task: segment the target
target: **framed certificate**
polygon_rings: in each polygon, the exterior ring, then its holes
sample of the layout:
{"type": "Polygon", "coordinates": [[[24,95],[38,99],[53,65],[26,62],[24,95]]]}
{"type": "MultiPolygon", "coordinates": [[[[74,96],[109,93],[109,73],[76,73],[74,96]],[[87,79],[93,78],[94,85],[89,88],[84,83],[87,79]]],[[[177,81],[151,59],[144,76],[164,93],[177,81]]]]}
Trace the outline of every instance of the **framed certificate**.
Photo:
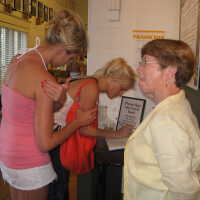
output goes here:
{"type": "Polygon", "coordinates": [[[31,0],[31,14],[32,16],[36,16],[37,14],[37,0],[31,0]]]}
{"type": "Polygon", "coordinates": [[[53,18],[53,8],[49,8],[49,20],[52,20],[53,18]]]}
{"type": "Polygon", "coordinates": [[[44,5],[44,20],[47,21],[49,20],[49,12],[47,11],[49,11],[47,6],[44,5]]]}
{"type": "Polygon", "coordinates": [[[30,5],[30,0],[23,0],[23,12],[29,15],[30,15],[31,8],[30,5]]]}
{"type": "Polygon", "coordinates": [[[0,0],[0,1],[1,4],[5,4],[7,2],[4,0],[0,0]]]}
{"type": "Polygon", "coordinates": [[[200,89],[200,1],[198,0],[180,0],[180,33],[179,35],[180,39],[187,43],[191,48],[196,58],[195,72],[189,84],[192,87],[196,89],[200,89]]]}
{"type": "Polygon", "coordinates": [[[140,123],[142,121],[145,107],[146,101],[145,99],[142,99],[130,97],[122,96],[120,108],[117,122],[116,131],[124,125],[128,124],[132,125],[136,128],[140,123]]]}
{"type": "Polygon", "coordinates": [[[44,19],[44,5],[40,2],[38,2],[38,17],[42,22],[44,19]]]}
{"type": "Polygon", "coordinates": [[[14,0],[14,8],[19,11],[23,10],[22,9],[22,1],[20,0],[14,0]]]}

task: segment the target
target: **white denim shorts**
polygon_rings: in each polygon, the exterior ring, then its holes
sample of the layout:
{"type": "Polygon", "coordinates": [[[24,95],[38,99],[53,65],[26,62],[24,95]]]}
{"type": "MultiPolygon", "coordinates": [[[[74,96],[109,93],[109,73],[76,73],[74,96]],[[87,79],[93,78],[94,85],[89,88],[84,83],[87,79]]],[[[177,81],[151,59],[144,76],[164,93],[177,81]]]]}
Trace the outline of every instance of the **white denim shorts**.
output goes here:
{"type": "Polygon", "coordinates": [[[3,179],[10,185],[14,188],[22,190],[31,190],[38,189],[47,185],[57,178],[57,176],[53,168],[51,163],[42,166],[26,169],[15,169],[7,168],[4,164],[0,162],[0,168],[2,175],[3,179]]]}

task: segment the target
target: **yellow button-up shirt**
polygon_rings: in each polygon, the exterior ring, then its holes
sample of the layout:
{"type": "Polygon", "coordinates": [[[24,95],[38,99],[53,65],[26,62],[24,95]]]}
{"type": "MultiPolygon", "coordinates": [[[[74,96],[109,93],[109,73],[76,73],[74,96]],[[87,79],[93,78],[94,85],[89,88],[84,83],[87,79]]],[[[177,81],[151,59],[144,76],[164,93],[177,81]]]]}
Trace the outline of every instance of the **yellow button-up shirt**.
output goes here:
{"type": "Polygon", "coordinates": [[[124,200],[196,200],[198,193],[200,190],[200,186],[198,173],[200,172],[200,133],[196,119],[191,110],[190,104],[185,97],[185,93],[181,90],[178,94],[168,97],[157,105],[154,110],[150,113],[136,130],[130,137],[125,147],[124,174],[124,200]]]}

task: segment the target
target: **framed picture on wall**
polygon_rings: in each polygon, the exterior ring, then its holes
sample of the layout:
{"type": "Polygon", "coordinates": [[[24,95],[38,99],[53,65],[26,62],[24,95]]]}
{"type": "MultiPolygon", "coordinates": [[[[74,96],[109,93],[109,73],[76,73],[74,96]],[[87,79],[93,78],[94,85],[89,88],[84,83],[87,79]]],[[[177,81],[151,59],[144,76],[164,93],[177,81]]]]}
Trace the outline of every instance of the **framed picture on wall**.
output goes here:
{"type": "Polygon", "coordinates": [[[44,5],[40,2],[38,2],[38,18],[41,18],[39,19],[44,20],[44,5]]]}
{"type": "Polygon", "coordinates": [[[14,0],[3,0],[5,4],[9,4],[13,9],[14,7],[14,2],[15,4],[14,0]]]}
{"type": "Polygon", "coordinates": [[[47,21],[49,20],[49,16],[48,7],[44,5],[44,20],[47,21]]]}
{"type": "Polygon", "coordinates": [[[5,4],[6,3],[5,0],[0,0],[1,5],[2,4],[5,4]]]}
{"type": "Polygon", "coordinates": [[[200,27],[199,23],[200,19],[200,14],[199,10],[200,6],[200,1],[198,0],[181,0],[180,3],[181,7],[180,8],[180,39],[187,43],[191,48],[195,56],[196,56],[197,62],[194,76],[193,77],[189,84],[190,86],[196,88],[194,89],[199,89],[200,85],[199,86],[200,59],[199,50],[200,46],[199,42],[200,40],[199,35],[200,37],[200,27]]]}
{"type": "Polygon", "coordinates": [[[37,16],[37,0],[31,0],[31,16],[37,16]]]}
{"type": "Polygon", "coordinates": [[[19,11],[22,11],[22,1],[20,0],[14,0],[14,8],[19,11]]]}
{"type": "Polygon", "coordinates": [[[49,20],[52,20],[53,16],[53,8],[49,8],[49,20]]]}
{"type": "Polygon", "coordinates": [[[30,0],[23,0],[23,12],[27,14],[29,14],[31,9],[30,6],[30,0]]]}

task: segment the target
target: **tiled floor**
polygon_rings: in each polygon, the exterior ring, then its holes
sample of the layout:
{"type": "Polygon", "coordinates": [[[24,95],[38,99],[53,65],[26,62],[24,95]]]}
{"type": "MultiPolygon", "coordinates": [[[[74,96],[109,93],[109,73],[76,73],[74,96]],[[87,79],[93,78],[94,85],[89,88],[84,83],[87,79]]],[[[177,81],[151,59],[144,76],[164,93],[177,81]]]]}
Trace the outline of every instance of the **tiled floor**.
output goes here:
{"type": "MultiPolygon", "coordinates": [[[[76,176],[72,174],[70,177],[69,188],[70,193],[69,196],[69,200],[76,200],[77,196],[76,195],[76,188],[77,178],[76,176]]],[[[0,176],[0,200],[9,200],[9,192],[8,185],[5,183],[4,182],[0,176]]]]}

